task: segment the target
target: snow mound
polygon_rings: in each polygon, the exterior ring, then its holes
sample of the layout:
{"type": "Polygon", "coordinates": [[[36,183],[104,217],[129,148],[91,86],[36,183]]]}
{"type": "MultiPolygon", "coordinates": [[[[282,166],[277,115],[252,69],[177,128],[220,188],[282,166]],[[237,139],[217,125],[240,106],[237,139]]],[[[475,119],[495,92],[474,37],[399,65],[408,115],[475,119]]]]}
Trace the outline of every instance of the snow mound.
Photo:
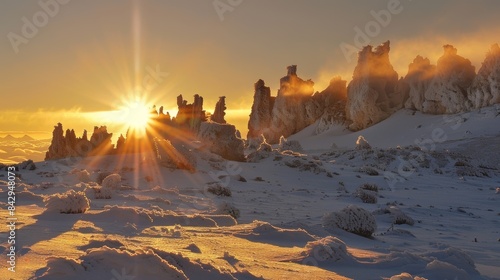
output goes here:
{"type": "Polygon", "coordinates": [[[73,189],[63,194],[55,194],[48,197],[43,200],[46,204],[47,212],[56,212],[69,214],[80,213],[85,213],[90,207],[90,202],[86,196],[84,192],[75,192],[73,189]]]}
{"type": "MultiPolygon", "coordinates": [[[[394,268],[396,267],[413,275],[417,275],[426,279],[475,279],[479,274],[475,267],[474,263],[470,257],[464,252],[455,248],[450,247],[445,249],[418,255],[407,251],[401,252],[392,252],[384,257],[383,259],[375,262],[374,264],[380,268],[394,268]]],[[[413,279],[421,279],[416,277],[413,279]]]]}
{"type": "Polygon", "coordinates": [[[333,212],[326,214],[323,218],[323,226],[327,229],[339,228],[352,233],[362,236],[367,237],[371,237],[377,228],[375,217],[371,213],[364,209],[360,207],[354,205],[350,205],[345,208],[339,212],[333,212]]]}
{"type": "Polygon", "coordinates": [[[228,215],[234,218],[234,219],[238,219],[240,216],[240,210],[233,205],[233,204],[225,202],[221,202],[223,203],[218,204],[215,213],[217,214],[224,215],[228,215]]]}
{"type": "Polygon", "coordinates": [[[79,182],[87,183],[91,181],[90,177],[90,173],[86,170],[85,169],[76,173],[77,178],[79,182]]]}
{"type": "Polygon", "coordinates": [[[77,260],[64,258],[53,258],[49,259],[46,270],[41,276],[34,279],[44,279],[59,280],[72,279],[76,280],[97,279],[163,279],[189,279],[184,273],[163,259],[152,251],[140,251],[131,253],[130,251],[113,249],[106,246],[90,250],[84,255],[77,260]]]}
{"type": "Polygon", "coordinates": [[[251,225],[250,223],[251,228],[246,228],[239,232],[234,234],[235,236],[247,239],[252,241],[259,242],[263,242],[270,243],[275,245],[284,246],[299,246],[301,247],[305,245],[309,242],[317,240],[304,229],[285,229],[274,226],[267,222],[259,221],[255,220],[251,225]]]}
{"type": "Polygon", "coordinates": [[[102,182],[102,187],[113,189],[117,189],[121,188],[121,177],[119,174],[113,173],[115,174],[111,174],[105,177],[102,182]]]}
{"type": "Polygon", "coordinates": [[[98,187],[98,186],[92,188],[94,193],[94,198],[97,199],[111,199],[112,197],[112,192],[111,188],[107,187],[98,187]]]}
{"type": "Polygon", "coordinates": [[[306,264],[311,264],[316,265],[317,263],[324,262],[329,261],[327,262],[350,261],[354,258],[348,253],[346,243],[335,237],[329,236],[319,240],[308,242],[305,247],[306,251],[301,253],[302,256],[301,263],[306,264]]]}
{"type": "Polygon", "coordinates": [[[157,208],[151,210],[140,207],[129,207],[113,205],[114,206],[105,206],[103,211],[96,213],[91,213],[86,215],[92,216],[92,221],[107,221],[111,220],[118,224],[124,225],[131,221],[134,221],[134,225],[138,228],[143,228],[157,225],[166,226],[170,225],[172,226],[177,224],[182,226],[203,227],[216,227],[220,225],[215,221],[220,221],[222,226],[236,224],[235,220],[229,217],[197,214],[191,215],[178,214],[174,212],[161,210],[157,208]]]}
{"type": "Polygon", "coordinates": [[[391,278],[386,278],[386,280],[428,280],[426,279],[421,277],[417,277],[419,276],[413,277],[411,274],[407,273],[400,273],[402,274],[392,276],[391,278]]]}

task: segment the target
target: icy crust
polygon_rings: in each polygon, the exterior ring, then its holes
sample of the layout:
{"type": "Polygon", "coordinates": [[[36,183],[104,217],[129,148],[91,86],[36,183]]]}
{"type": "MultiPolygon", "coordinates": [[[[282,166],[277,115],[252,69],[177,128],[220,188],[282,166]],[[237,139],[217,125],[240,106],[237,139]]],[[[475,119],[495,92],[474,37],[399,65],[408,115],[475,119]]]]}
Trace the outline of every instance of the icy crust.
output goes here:
{"type": "Polygon", "coordinates": [[[248,272],[234,272],[224,271],[210,264],[204,264],[188,258],[179,253],[172,253],[151,248],[142,250],[131,251],[123,248],[119,249],[105,247],[90,249],[77,259],[59,258],[51,258],[45,270],[41,276],[33,279],[79,279],[83,280],[90,279],[156,279],[160,280],[167,279],[219,279],[224,280],[247,279],[262,279],[255,276],[248,272]]]}

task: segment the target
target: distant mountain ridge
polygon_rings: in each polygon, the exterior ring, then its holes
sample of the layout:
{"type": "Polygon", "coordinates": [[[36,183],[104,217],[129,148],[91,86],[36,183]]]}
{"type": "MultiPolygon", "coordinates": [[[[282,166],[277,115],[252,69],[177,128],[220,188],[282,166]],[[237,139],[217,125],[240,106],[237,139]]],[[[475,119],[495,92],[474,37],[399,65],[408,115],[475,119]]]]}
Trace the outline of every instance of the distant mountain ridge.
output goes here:
{"type": "Polygon", "coordinates": [[[9,134],[4,137],[0,137],[0,141],[32,141],[37,140],[32,137],[28,135],[25,135],[21,137],[15,137],[10,134],[9,134]]]}

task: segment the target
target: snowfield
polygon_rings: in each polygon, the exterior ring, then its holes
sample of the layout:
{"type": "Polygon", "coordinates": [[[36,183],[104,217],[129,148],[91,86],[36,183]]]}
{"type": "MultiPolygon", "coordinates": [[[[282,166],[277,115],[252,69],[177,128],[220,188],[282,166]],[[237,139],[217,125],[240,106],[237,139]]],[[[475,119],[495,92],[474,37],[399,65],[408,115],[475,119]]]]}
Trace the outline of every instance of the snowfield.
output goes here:
{"type": "MultiPolygon", "coordinates": [[[[2,279],[408,279],[500,279],[500,131],[500,106],[493,106],[469,113],[446,116],[431,116],[403,109],[386,120],[362,131],[350,132],[339,125],[315,136],[316,123],[272,148],[265,145],[259,150],[248,150],[253,162],[231,162],[204,151],[193,152],[196,171],[174,169],[157,163],[155,154],[132,154],[38,162],[35,170],[20,169],[16,197],[17,230],[16,234],[17,264],[15,273],[8,272],[4,261],[9,247],[6,227],[1,228],[2,279]],[[360,135],[367,141],[355,146],[360,135]]],[[[0,201],[2,219],[7,219],[7,173],[2,171],[0,201]]]]}

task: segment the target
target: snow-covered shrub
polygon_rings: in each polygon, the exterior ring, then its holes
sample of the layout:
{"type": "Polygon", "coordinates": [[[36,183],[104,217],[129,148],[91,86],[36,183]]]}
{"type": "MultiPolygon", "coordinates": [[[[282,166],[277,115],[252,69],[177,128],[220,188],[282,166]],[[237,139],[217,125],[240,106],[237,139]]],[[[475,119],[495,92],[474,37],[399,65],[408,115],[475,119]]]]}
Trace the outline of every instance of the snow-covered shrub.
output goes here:
{"type": "Polygon", "coordinates": [[[48,197],[43,200],[46,204],[47,211],[52,212],[67,213],[65,214],[76,213],[83,213],[87,211],[90,207],[90,203],[87,197],[84,192],[75,192],[73,189],[63,194],[55,194],[48,197]]]}
{"type": "Polygon", "coordinates": [[[354,196],[360,198],[363,203],[372,204],[376,204],[378,199],[377,197],[377,193],[373,191],[364,189],[362,188],[358,188],[354,194],[354,196]]]}
{"type": "Polygon", "coordinates": [[[393,217],[393,223],[398,225],[405,224],[413,226],[415,222],[414,222],[413,218],[410,217],[404,213],[404,212],[397,208],[392,206],[391,209],[391,213],[393,217]]]}
{"type": "Polygon", "coordinates": [[[115,174],[111,174],[104,178],[101,185],[103,186],[101,187],[105,187],[113,189],[117,189],[121,187],[121,177],[119,174],[113,173],[115,174]]]}
{"type": "Polygon", "coordinates": [[[93,187],[94,194],[94,198],[97,199],[111,199],[112,197],[112,190],[108,187],[93,187]]]}
{"type": "Polygon", "coordinates": [[[426,278],[422,278],[417,276],[413,277],[411,274],[407,273],[400,273],[402,274],[392,276],[392,277],[387,280],[426,280],[426,278]]]}
{"type": "Polygon", "coordinates": [[[307,264],[308,259],[312,258],[316,261],[331,261],[335,262],[345,260],[350,260],[352,259],[351,255],[347,252],[347,247],[344,242],[337,238],[332,236],[328,236],[319,240],[308,242],[305,247],[306,251],[300,254],[305,257],[302,262],[307,264]]]}
{"type": "Polygon", "coordinates": [[[356,150],[372,149],[370,148],[372,148],[370,144],[368,142],[364,137],[360,135],[357,140],[356,143],[356,150]]]}
{"type": "Polygon", "coordinates": [[[279,140],[279,145],[278,149],[280,152],[288,150],[299,152],[302,152],[303,150],[303,149],[299,141],[295,140],[287,140],[285,137],[281,136],[279,140]]]}
{"type": "Polygon", "coordinates": [[[368,166],[364,166],[359,169],[359,172],[365,173],[370,176],[378,176],[379,174],[379,173],[375,168],[368,166]]]}
{"type": "Polygon", "coordinates": [[[400,209],[396,206],[392,205],[385,208],[379,209],[373,212],[373,214],[378,215],[390,214],[392,218],[392,223],[398,225],[405,224],[413,226],[415,222],[414,221],[413,219],[406,214],[400,209]]]}
{"type": "Polygon", "coordinates": [[[78,171],[76,174],[77,178],[80,182],[87,183],[91,181],[90,177],[90,173],[87,170],[83,169],[85,170],[78,171]]]}
{"type": "Polygon", "coordinates": [[[229,188],[221,186],[222,185],[216,184],[214,185],[208,186],[207,191],[217,196],[221,196],[230,197],[232,196],[231,190],[229,188]]]}
{"type": "Polygon", "coordinates": [[[375,184],[363,184],[363,185],[359,187],[362,189],[367,190],[375,192],[378,192],[378,186],[375,184]]]}
{"type": "Polygon", "coordinates": [[[240,216],[240,210],[235,207],[235,206],[231,204],[226,202],[221,202],[217,207],[216,214],[220,214],[229,215],[236,219],[238,219],[240,216]]]}
{"type": "Polygon", "coordinates": [[[376,230],[377,226],[375,218],[371,213],[364,209],[354,205],[350,205],[345,208],[339,212],[333,212],[329,213],[324,216],[322,221],[325,228],[339,228],[352,233],[362,236],[366,237],[370,237],[376,230]]]}
{"type": "Polygon", "coordinates": [[[112,174],[111,172],[99,172],[96,177],[95,182],[99,183],[97,184],[102,184],[103,180],[108,176],[112,174]]]}

